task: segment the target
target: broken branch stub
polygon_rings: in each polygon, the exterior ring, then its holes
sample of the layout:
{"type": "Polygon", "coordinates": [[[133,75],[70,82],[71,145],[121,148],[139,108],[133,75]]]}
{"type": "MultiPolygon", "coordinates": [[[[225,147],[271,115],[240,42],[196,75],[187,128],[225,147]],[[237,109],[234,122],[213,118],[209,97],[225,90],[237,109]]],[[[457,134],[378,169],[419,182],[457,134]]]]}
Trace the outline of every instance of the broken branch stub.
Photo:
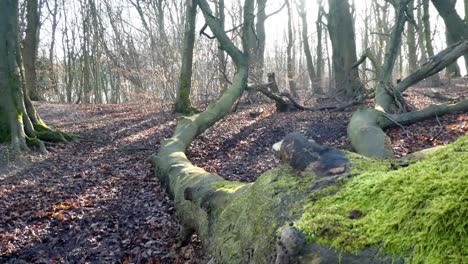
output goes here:
{"type": "Polygon", "coordinates": [[[334,148],[319,145],[314,141],[309,139],[298,132],[288,134],[282,142],[275,144],[274,149],[277,153],[277,156],[284,162],[290,165],[293,169],[301,171],[312,171],[317,175],[321,176],[326,175],[332,175],[342,173],[346,170],[346,165],[348,161],[344,152],[334,148]]]}

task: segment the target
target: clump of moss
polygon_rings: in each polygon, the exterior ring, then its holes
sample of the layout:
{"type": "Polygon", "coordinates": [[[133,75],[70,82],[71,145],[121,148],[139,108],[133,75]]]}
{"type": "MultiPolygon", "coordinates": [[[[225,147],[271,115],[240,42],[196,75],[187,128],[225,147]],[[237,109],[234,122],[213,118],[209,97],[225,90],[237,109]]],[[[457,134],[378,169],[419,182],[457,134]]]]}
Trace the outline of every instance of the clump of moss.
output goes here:
{"type": "Polygon", "coordinates": [[[220,182],[213,182],[211,185],[212,187],[218,189],[216,190],[228,193],[234,193],[241,188],[245,187],[246,185],[245,183],[239,182],[234,182],[222,181],[220,182]]]}
{"type": "Polygon", "coordinates": [[[363,173],[345,184],[337,194],[308,203],[303,217],[295,224],[309,236],[308,240],[331,246],[344,251],[356,252],[368,246],[379,246],[383,252],[405,260],[409,263],[468,263],[468,193],[468,135],[448,146],[437,151],[432,155],[405,168],[393,171],[387,171],[382,163],[376,163],[377,170],[360,165],[363,173]],[[354,210],[360,210],[363,214],[359,219],[350,219],[350,213],[354,210]]]}
{"type": "Polygon", "coordinates": [[[39,139],[47,142],[51,142],[53,143],[71,141],[78,139],[78,137],[73,135],[68,134],[63,132],[54,130],[50,128],[44,124],[34,124],[34,128],[36,132],[38,140],[39,139]]]}

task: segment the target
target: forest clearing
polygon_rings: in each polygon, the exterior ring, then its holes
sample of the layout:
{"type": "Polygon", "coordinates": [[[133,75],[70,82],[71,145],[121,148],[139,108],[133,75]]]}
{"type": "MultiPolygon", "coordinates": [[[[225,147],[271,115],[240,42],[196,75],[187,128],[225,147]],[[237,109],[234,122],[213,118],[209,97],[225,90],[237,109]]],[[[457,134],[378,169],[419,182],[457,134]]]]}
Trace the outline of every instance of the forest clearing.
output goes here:
{"type": "Polygon", "coordinates": [[[243,1],[207,0],[150,1],[138,0],[1,0],[0,5],[0,263],[8,263],[338,263],[468,263],[468,73],[468,0],[381,0],[360,2],[345,0],[247,0],[243,1]]]}

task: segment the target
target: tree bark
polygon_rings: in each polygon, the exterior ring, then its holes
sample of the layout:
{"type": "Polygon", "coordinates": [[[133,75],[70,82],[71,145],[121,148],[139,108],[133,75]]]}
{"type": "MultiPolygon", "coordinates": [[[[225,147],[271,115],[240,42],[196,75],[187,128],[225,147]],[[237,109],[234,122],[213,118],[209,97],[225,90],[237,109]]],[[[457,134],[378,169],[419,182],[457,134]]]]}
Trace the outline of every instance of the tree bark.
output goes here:
{"type": "MultiPolygon", "coordinates": [[[[456,61],[451,64],[447,66],[446,71],[446,77],[450,79],[451,78],[456,78],[461,76],[461,73],[460,68],[457,62],[456,61]]],[[[450,31],[446,30],[446,42],[447,46],[451,46],[455,44],[456,42],[453,37],[449,32],[450,31]]]]}
{"type": "MultiPolygon", "coordinates": [[[[449,34],[448,38],[451,44],[459,41],[468,39],[468,24],[465,24],[456,11],[455,6],[456,0],[431,0],[438,12],[445,22],[447,34],[449,34]]],[[[464,57],[465,59],[465,65],[468,70],[468,56],[466,53],[464,57]]]]}
{"type": "MultiPolygon", "coordinates": [[[[221,89],[221,93],[225,93],[224,92],[228,87],[228,81],[226,80],[227,68],[227,60],[226,55],[224,51],[218,47],[217,58],[218,56],[218,76],[219,82],[221,89]]],[[[224,0],[218,0],[216,3],[216,14],[219,20],[220,25],[224,31],[225,29],[225,4],[224,0]]]]}
{"type": "Polygon", "coordinates": [[[64,141],[74,138],[58,131],[54,131],[47,127],[35,110],[28,96],[24,92],[20,80],[20,71],[21,57],[18,39],[18,0],[6,0],[0,2],[0,57],[3,58],[0,63],[0,143],[10,142],[12,148],[17,152],[27,151],[29,146],[39,147],[42,151],[46,151],[41,140],[48,141],[64,141]]]}
{"type": "Polygon", "coordinates": [[[291,92],[292,96],[297,98],[298,97],[295,77],[295,62],[293,59],[293,49],[294,41],[293,37],[292,14],[292,9],[291,5],[290,0],[284,0],[286,1],[288,16],[288,23],[287,30],[288,34],[287,45],[287,75],[289,87],[291,92]]]}
{"type": "Polygon", "coordinates": [[[357,62],[355,35],[353,26],[353,22],[350,11],[348,0],[330,0],[329,3],[328,26],[329,33],[332,44],[333,55],[333,68],[336,90],[340,96],[343,96],[347,98],[354,98],[362,95],[363,90],[363,86],[359,78],[358,69],[352,67],[357,62]]]}
{"type": "MultiPolygon", "coordinates": [[[[429,0],[422,0],[423,2],[423,13],[422,22],[423,20],[424,41],[428,55],[429,58],[432,58],[434,55],[434,49],[432,43],[432,35],[430,19],[429,6],[429,0]]],[[[441,83],[439,73],[437,73],[430,77],[432,87],[439,87],[441,83]]]]}
{"type": "MultiPolygon", "coordinates": [[[[307,69],[312,86],[312,90],[314,94],[322,94],[323,91],[319,82],[317,82],[317,75],[314,68],[309,42],[308,31],[307,15],[306,6],[305,0],[301,0],[299,8],[299,13],[301,18],[302,24],[302,37],[304,53],[305,53],[307,69]]],[[[317,61],[321,60],[321,56],[317,55],[317,61]]],[[[321,42],[321,37],[320,35],[317,41],[321,42]]],[[[321,31],[320,34],[321,35],[321,31]]]]}
{"type": "MultiPolygon", "coordinates": [[[[320,88],[322,86],[322,82],[324,67],[324,63],[322,41],[322,36],[323,28],[322,24],[323,10],[323,4],[322,0],[318,0],[317,2],[318,8],[318,12],[316,24],[317,36],[317,47],[316,72],[316,76],[318,80],[318,84],[320,88]]],[[[322,91],[323,93],[323,88],[322,91]]]]}
{"type": "MultiPolygon", "coordinates": [[[[408,58],[408,72],[412,72],[416,70],[417,66],[417,56],[416,35],[416,31],[415,27],[413,23],[407,23],[407,36],[408,58]]],[[[415,22],[414,17],[414,5],[415,7],[414,1],[416,0],[413,0],[409,2],[407,12],[408,16],[410,16],[413,21],[414,22],[415,22]]]]}
{"type": "Polygon", "coordinates": [[[23,42],[22,54],[23,60],[26,89],[30,98],[35,101],[40,101],[44,100],[43,96],[39,92],[37,84],[36,69],[36,62],[38,49],[39,35],[39,13],[38,0],[27,1],[27,25],[23,42]]]}
{"type": "Polygon", "coordinates": [[[267,0],[257,0],[257,6],[256,23],[255,28],[257,41],[255,57],[256,59],[256,74],[259,80],[263,80],[264,72],[264,63],[266,39],[265,27],[265,23],[267,18],[266,13],[266,6],[267,0]]]}
{"type": "Polygon", "coordinates": [[[190,97],[192,77],[192,72],[193,52],[195,40],[195,31],[196,21],[197,7],[196,0],[186,0],[186,16],[184,38],[184,44],[182,62],[181,71],[179,79],[179,83],[177,91],[174,105],[173,112],[177,113],[188,114],[188,115],[196,113],[196,111],[192,106],[190,101],[190,97]]]}

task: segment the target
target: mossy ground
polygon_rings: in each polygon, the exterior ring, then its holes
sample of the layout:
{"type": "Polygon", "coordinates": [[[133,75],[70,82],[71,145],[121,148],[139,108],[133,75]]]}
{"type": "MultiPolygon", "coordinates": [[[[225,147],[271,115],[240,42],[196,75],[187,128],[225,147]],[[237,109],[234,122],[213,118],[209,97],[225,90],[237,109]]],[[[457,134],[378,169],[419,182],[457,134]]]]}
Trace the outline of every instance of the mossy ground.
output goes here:
{"type": "Polygon", "coordinates": [[[360,175],[346,183],[339,191],[333,190],[330,195],[318,200],[313,199],[306,207],[304,215],[295,224],[308,235],[309,241],[332,246],[343,251],[356,252],[368,246],[378,246],[384,252],[398,258],[402,258],[409,263],[468,263],[468,201],[468,136],[464,136],[454,143],[437,151],[426,159],[416,162],[408,167],[392,170],[391,162],[353,158],[354,172],[363,171],[360,175]],[[350,219],[349,215],[352,210],[360,210],[364,215],[358,219],[350,219]]]}

